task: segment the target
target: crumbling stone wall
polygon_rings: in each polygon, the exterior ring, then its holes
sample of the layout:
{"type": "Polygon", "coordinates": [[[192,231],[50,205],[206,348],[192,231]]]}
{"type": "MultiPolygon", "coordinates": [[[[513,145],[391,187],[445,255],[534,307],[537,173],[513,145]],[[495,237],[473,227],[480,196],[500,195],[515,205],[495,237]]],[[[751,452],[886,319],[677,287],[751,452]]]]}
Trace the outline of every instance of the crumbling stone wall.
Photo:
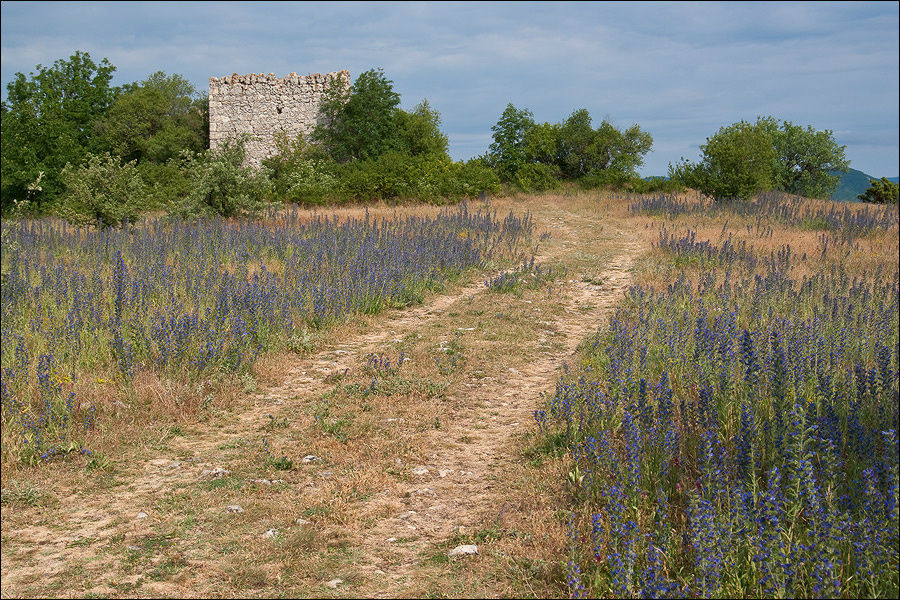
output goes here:
{"type": "Polygon", "coordinates": [[[259,166],[263,159],[275,153],[275,133],[283,130],[291,140],[299,134],[309,135],[318,123],[320,102],[331,80],[336,79],[348,89],[350,85],[350,76],[347,70],[337,72],[299,76],[295,72],[282,79],[276,78],[274,74],[251,74],[209,78],[210,148],[217,148],[227,140],[243,135],[247,136],[245,165],[259,166]]]}

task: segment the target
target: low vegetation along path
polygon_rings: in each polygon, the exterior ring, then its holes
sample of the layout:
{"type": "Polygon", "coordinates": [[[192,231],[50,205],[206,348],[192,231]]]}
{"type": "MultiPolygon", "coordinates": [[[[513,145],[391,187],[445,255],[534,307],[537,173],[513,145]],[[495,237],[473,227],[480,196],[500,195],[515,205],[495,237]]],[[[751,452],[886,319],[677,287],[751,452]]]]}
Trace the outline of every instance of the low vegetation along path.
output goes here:
{"type": "Polygon", "coordinates": [[[617,219],[595,207],[578,211],[563,204],[533,208],[539,232],[550,231],[552,236],[538,248],[537,263],[568,270],[552,281],[506,293],[491,292],[482,280],[449,288],[418,307],[393,311],[344,328],[323,340],[313,354],[264,359],[258,366],[256,381],[237,405],[190,426],[174,428],[158,440],[145,440],[105,478],[84,475],[67,495],[58,489],[55,500],[18,506],[15,518],[4,518],[2,595],[300,595],[304,596],[539,595],[559,593],[558,553],[564,546],[564,524],[559,516],[565,485],[564,459],[525,452],[538,439],[533,415],[545,393],[553,393],[562,366],[588,334],[602,326],[630,281],[633,264],[647,247],[621,217],[617,219]],[[449,558],[454,547],[476,545],[479,554],[449,558]]]}

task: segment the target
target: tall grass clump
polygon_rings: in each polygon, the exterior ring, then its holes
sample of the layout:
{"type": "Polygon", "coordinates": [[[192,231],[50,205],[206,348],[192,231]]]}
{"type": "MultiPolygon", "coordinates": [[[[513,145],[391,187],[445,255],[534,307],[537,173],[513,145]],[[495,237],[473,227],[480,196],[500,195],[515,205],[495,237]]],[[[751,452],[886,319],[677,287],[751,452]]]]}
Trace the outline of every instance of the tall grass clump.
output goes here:
{"type": "Polygon", "coordinates": [[[49,450],[67,442],[68,430],[90,428],[92,413],[72,395],[74,382],[87,379],[114,380],[126,387],[140,370],[150,370],[166,377],[196,379],[216,372],[243,373],[261,353],[291,348],[292,341],[355,313],[376,313],[383,308],[420,302],[425,291],[466,270],[496,259],[519,259],[532,230],[531,215],[498,217],[494,213],[468,210],[464,205],[433,217],[351,218],[286,211],[267,221],[231,221],[220,218],[204,221],[146,219],[130,228],[80,229],[55,220],[3,221],[2,292],[2,380],[4,445],[36,449],[28,455],[50,458],[49,450]]]}
{"type": "Polygon", "coordinates": [[[698,241],[662,234],[658,247],[673,258],[694,252],[724,268],[707,270],[691,280],[683,273],[666,286],[634,285],[605,329],[591,338],[580,366],[562,377],[546,410],[535,413],[543,428],[565,436],[571,452],[573,516],[570,526],[569,581],[572,596],[661,597],[896,597],[898,592],[898,343],[900,274],[880,268],[851,277],[840,262],[822,262],[812,275],[794,276],[797,257],[786,247],[767,256],[751,257],[751,248],[698,241]]]}

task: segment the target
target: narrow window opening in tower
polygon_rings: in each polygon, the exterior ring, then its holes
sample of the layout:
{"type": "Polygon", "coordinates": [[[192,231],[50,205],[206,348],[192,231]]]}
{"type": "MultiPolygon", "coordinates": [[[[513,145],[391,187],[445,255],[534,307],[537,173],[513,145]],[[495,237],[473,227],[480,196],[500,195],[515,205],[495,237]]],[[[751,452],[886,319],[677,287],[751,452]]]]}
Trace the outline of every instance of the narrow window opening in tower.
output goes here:
{"type": "Polygon", "coordinates": [[[283,108],[279,106],[280,107],[276,107],[276,110],[277,114],[281,114],[283,109],[283,108]]]}

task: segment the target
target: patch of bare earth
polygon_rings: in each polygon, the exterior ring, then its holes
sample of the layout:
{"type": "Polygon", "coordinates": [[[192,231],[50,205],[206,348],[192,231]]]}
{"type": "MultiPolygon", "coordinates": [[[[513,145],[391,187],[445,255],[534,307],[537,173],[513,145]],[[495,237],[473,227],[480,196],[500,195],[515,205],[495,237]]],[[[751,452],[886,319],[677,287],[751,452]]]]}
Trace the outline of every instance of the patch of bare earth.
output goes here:
{"type": "Polygon", "coordinates": [[[527,448],[538,439],[533,416],[544,393],[552,393],[562,366],[588,334],[603,324],[631,280],[631,266],[648,245],[632,231],[636,224],[612,211],[570,209],[561,199],[556,206],[531,205],[539,231],[551,231],[551,239],[540,247],[537,262],[567,267],[567,275],[544,286],[503,294],[488,291],[481,279],[435,297],[422,306],[388,313],[326,339],[314,355],[264,358],[255,369],[258,385],[233,410],[214,413],[194,425],[137,441],[112,472],[66,472],[49,468],[9,493],[2,510],[2,596],[235,596],[372,596],[376,597],[550,595],[562,592],[565,535],[560,513],[565,487],[564,459],[548,454],[528,455],[527,448]],[[448,552],[460,544],[478,545],[478,555],[449,559],[448,552]],[[391,366],[372,366],[371,355],[392,360],[391,366]],[[401,351],[407,362],[396,366],[401,351]]]}

